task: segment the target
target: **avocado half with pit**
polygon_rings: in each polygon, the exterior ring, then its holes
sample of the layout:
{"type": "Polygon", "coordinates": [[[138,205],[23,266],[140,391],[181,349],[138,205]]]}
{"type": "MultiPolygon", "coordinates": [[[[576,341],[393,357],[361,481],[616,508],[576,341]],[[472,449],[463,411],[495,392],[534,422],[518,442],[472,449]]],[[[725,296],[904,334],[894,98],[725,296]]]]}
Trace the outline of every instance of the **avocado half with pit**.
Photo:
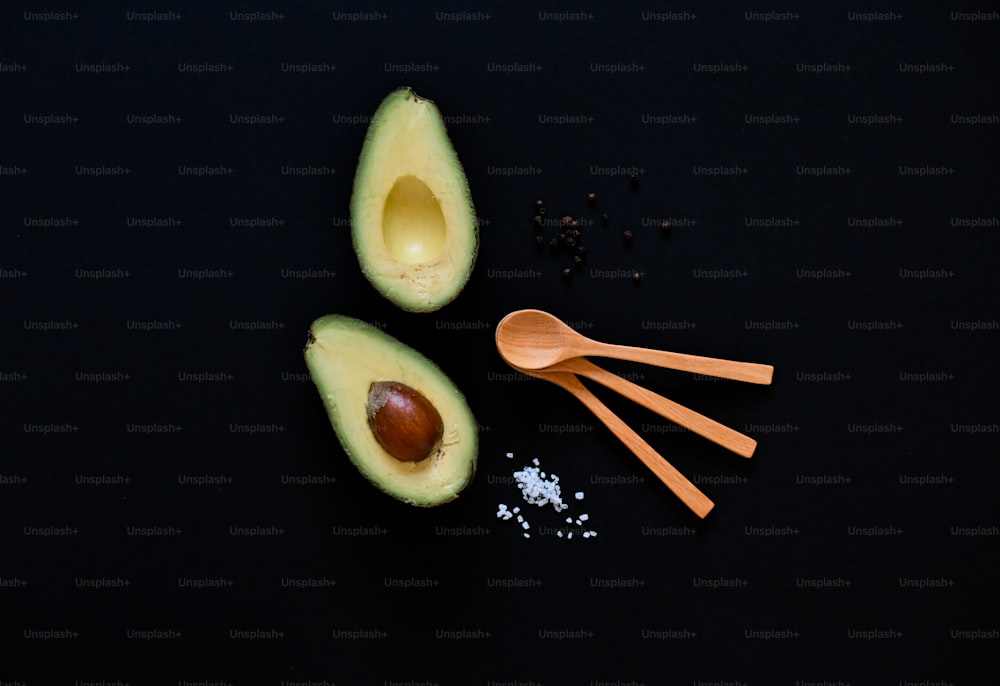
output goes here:
{"type": "Polygon", "coordinates": [[[356,171],[350,205],[353,246],[366,279],[385,297],[406,311],[423,312],[435,311],[452,301],[467,283],[475,262],[479,245],[478,223],[465,173],[447,133],[444,119],[433,101],[418,96],[411,88],[403,87],[386,96],[374,115],[363,143],[356,171]]]}
{"type": "Polygon", "coordinates": [[[462,392],[436,364],[414,349],[368,323],[342,315],[328,315],[313,321],[303,357],[321,396],[333,428],[344,451],[362,475],[382,491],[408,504],[424,507],[440,505],[456,498],[475,476],[478,451],[478,426],[462,392]]]}

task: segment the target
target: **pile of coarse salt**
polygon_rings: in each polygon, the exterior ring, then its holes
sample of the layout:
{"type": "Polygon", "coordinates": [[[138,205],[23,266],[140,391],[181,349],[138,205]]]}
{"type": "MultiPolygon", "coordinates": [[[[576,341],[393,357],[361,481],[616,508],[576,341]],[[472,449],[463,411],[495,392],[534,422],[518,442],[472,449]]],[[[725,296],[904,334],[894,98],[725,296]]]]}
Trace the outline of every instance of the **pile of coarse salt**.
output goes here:
{"type": "MultiPolygon", "coordinates": [[[[551,504],[557,513],[567,510],[569,506],[562,499],[558,476],[554,474],[549,475],[540,469],[539,459],[534,458],[532,464],[512,474],[525,502],[542,507],[551,504]]],[[[530,538],[530,526],[518,507],[511,509],[504,503],[499,503],[496,517],[505,521],[516,517],[516,521],[522,526],[524,538],[530,538]]],[[[567,517],[565,521],[568,525],[582,526],[589,518],[589,514],[581,514],[578,518],[567,517]]],[[[568,528],[564,530],[557,530],[556,535],[560,538],[572,539],[575,533],[568,528]]],[[[592,538],[597,536],[596,530],[588,529],[581,532],[582,538],[592,538]]],[[[574,494],[575,500],[583,500],[584,494],[581,490],[574,494]]],[[[513,460],[513,453],[507,452],[506,457],[513,460]]]]}

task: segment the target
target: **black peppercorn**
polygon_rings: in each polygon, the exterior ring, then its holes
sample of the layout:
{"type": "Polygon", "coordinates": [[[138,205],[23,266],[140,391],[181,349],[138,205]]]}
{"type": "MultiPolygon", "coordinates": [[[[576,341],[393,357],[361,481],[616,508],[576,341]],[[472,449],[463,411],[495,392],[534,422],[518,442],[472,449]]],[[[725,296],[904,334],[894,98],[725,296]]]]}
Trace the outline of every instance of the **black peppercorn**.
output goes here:
{"type": "Polygon", "coordinates": [[[534,237],[534,243],[539,246],[544,245],[545,241],[544,237],[540,235],[538,235],[534,237]]]}
{"type": "Polygon", "coordinates": [[[634,188],[638,188],[640,184],[640,178],[638,174],[631,174],[629,178],[630,183],[634,188]]]}
{"type": "Polygon", "coordinates": [[[609,222],[609,218],[607,214],[602,214],[600,218],[601,220],[602,225],[607,226],[609,222]]]}
{"type": "Polygon", "coordinates": [[[626,241],[630,241],[633,237],[633,232],[630,230],[626,229],[623,233],[623,237],[626,241]]]}
{"type": "Polygon", "coordinates": [[[637,271],[635,271],[632,275],[632,279],[634,283],[637,283],[641,281],[642,277],[641,273],[637,271]]]}
{"type": "Polygon", "coordinates": [[[539,215],[535,215],[533,218],[533,223],[535,228],[539,229],[543,228],[543,218],[539,215]]]}
{"type": "Polygon", "coordinates": [[[574,264],[579,265],[583,262],[583,258],[579,255],[574,255],[573,260],[574,264]]]}
{"type": "Polygon", "coordinates": [[[557,248],[560,244],[560,242],[558,238],[552,238],[549,243],[552,248],[557,248]]]}
{"type": "Polygon", "coordinates": [[[586,199],[588,203],[592,205],[596,202],[597,198],[597,197],[596,193],[592,192],[591,192],[586,195],[586,199]]]}
{"type": "Polygon", "coordinates": [[[562,272],[563,277],[565,278],[569,278],[572,274],[572,270],[568,268],[564,268],[562,272]]]}

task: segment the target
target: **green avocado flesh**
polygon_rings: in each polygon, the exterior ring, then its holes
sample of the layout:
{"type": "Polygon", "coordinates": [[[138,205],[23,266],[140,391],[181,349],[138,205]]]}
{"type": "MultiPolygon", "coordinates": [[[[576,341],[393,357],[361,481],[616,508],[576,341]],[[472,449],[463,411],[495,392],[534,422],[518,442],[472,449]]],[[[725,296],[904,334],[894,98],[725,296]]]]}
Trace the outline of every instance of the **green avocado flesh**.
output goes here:
{"type": "Polygon", "coordinates": [[[466,177],[446,130],[445,122],[434,102],[416,95],[411,88],[399,88],[384,99],[370,123],[359,158],[350,205],[353,245],[363,274],[381,294],[402,309],[415,312],[432,312],[449,303],[460,293],[471,275],[479,246],[478,224],[466,177]]]}
{"type": "Polygon", "coordinates": [[[363,321],[341,315],[327,315],[313,322],[304,355],[311,377],[318,389],[337,437],[347,455],[363,476],[382,491],[408,504],[424,507],[436,506],[454,500],[475,476],[478,451],[478,425],[462,393],[437,365],[419,352],[363,321]],[[439,413],[443,428],[440,442],[430,456],[418,461],[402,461],[386,451],[376,438],[369,424],[367,409],[369,391],[374,382],[395,381],[420,392],[439,413]]]}

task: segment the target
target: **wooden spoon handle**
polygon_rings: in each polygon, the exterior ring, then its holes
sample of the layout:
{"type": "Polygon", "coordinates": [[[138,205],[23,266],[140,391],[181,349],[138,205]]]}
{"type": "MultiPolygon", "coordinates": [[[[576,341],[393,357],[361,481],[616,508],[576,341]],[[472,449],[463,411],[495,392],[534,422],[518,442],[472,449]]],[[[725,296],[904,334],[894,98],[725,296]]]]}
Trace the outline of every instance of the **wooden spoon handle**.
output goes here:
{"type": "Polygon", "coordinates": [[[553,381],[570,391],[579,399],[673,492],[700,518],[704,518],[714,506],[713,502],[659,454],[622,420],[606,406],[571,373],[553,372],[542,377],[553,381]]]}
{"type": "Polygon", "coordinates": [[[572,363],[572,371],[598,382],[666,418],[746,458],[751,457],[757,445],[754,439],[638,385],[602,368],[583,358],[573,358],[572,363]]]}
{"type": "Polygon", "coordinates": [[[740,362],[726,359],[706,357],[668,351],[605,343],[600,343],[598,347],[587,353],[593,355],[613,358],[728,379],[767,385],[771,383],[773,374],[773,366],[764,364],[740,362]]]}

